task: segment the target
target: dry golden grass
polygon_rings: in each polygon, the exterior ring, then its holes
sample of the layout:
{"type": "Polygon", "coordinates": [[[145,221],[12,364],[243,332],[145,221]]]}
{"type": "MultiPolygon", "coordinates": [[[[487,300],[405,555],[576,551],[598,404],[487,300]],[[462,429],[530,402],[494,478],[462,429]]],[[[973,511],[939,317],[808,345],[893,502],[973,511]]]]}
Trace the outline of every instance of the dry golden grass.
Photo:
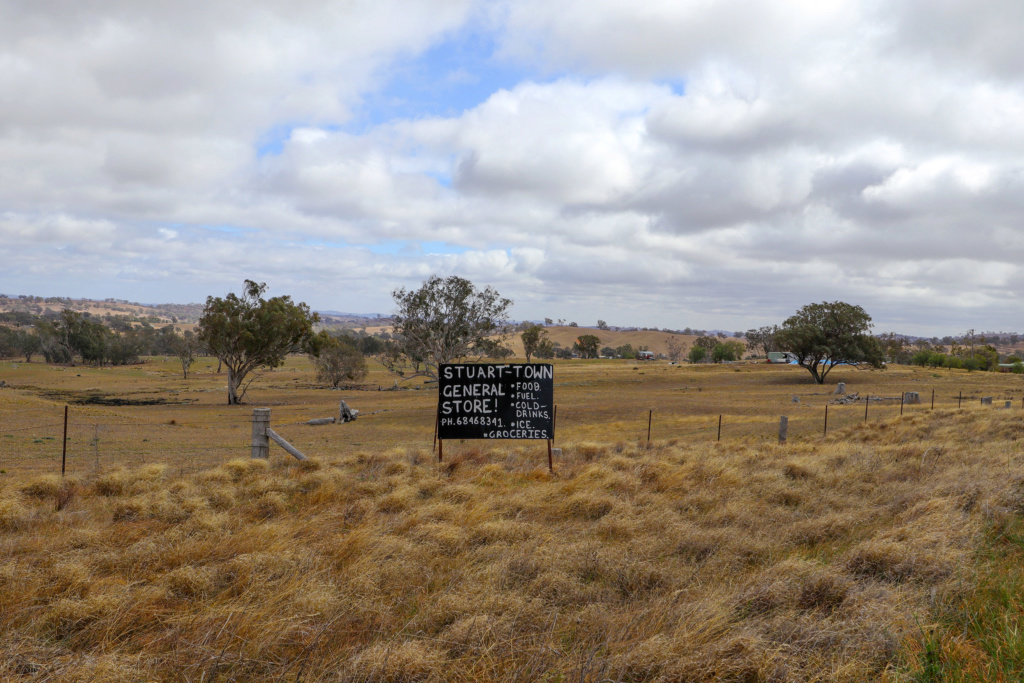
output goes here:
{"type": "MultiPolygon", "coordinates": [[[[0,662],[2,680],[278,680],[293,681],[660,680],[827,681],[920,680],[933,644],[944,657],[970,662],[963,670],[990,672],[993,657],[979,639],[938,627],[936,617],[994,574],[978,560],[994,529],[1011,528],[1024,508],[1019,449],[1022,387],[1019,376],[899,367],[882,372],[837,369],[831,378],[858,392],[897,399],[871,405],[868,425],[861,406],[830,406],[828,437],[820,436],[832,386],[818,388],[800,368],[757,365],[698,367],[618,362],[564,362],[556,366],[557,445],[565,450],[550,475],[539,443],[445,443],[445,462],[438,466],[431,449],[433,391],[329,391],[315,387],[306,360],[296,358],[252,384],[250,399],[273,408],[273,427],[314,459],[300,464],[274,449],[271,463],[248,460],[249,408],[224,406],[223,378],[206,359],[193,379],[181,380],[171,359],[118,370],[0,363],[8,388],[0,390],[0,662]],[[140,406],[72,405],[67,478],[59,478],[61,400],[94,395],[190,402],[140,406]],[[364,413],[357,422],[313,428],[297,423],[333,413],[341,396],[364,413]],[[907,407],[900,421],[898,396],[902,390],[920,390],[926,405],[907,407]],[[775,444],[778,415],[790,416],[790,444],[775,444]],[[980,409],[980,396],[1014,401],[1015,410],[980,409]],[[654,410],[652,445],[646,446],[648,410],[654,410]],[[722,442],[715,442],[719,414],[724,416],[722,442]],[[961,390],[965,410],[954,410],[961,390]]],[[[367,383],[387,386],[392,381],[375,368],[367,383]]]]}
{"type": "Polygon", "coordinates": [[[602,680],[864,681],[909,679],[935,603],[975,582],[974,558],[986,527],[1016,516],[1021,497],[1019,441],[1024,423],[1018,412],[941,410],[868,425],[782,446],[749,437],[718,443],[567,443],[554,477],[539,467],[536,447],[464,445],[440,466],[424,447],[358,450],[301,464],[277,455],[269,462],[238,459],[187,475],[163,466],[126,467],[80,476],[72,499],[57,511],[54,500],[67,485],[50,475],[24,474],[0,478],[0,630],[0,678],[65,681],[212,680],[393,681],[602,680]]]}

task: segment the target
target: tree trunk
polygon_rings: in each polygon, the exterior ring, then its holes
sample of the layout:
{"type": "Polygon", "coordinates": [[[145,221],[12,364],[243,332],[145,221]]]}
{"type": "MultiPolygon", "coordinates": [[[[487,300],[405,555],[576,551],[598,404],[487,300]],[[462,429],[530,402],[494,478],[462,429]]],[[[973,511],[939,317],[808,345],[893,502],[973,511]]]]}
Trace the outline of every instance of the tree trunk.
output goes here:
{"type": "Polygon", "coordinates": [[[233,405],[240,404],[237,395],[237,386],[234,373],[230,365],[228,368],[228,404],[233,405]]]}

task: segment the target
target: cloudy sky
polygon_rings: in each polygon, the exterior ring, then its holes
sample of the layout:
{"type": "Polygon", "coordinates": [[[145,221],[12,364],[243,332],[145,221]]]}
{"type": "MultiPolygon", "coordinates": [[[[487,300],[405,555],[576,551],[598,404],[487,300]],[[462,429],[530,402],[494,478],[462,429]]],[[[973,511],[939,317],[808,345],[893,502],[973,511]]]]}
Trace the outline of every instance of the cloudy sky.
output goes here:
{"type": "Polygon", "coordinates": [[[493,0],[175,0],[7,0],[0,7],[0,293],[185,303],[240,290],[244,278],[268,282],[270,295],[290,294],[318,309],[388,313],[394,287],[415,287],[430,274],[457,274],[515,299],[513,317],[631,325],[740,329],[780,321],[805,303],[838,299],[861,305],[875,318],[876,330],[943,335],[966,330],[1024,330],[1019,294],[1024,286],[1024,4],[1017,0],[493,0]]]}

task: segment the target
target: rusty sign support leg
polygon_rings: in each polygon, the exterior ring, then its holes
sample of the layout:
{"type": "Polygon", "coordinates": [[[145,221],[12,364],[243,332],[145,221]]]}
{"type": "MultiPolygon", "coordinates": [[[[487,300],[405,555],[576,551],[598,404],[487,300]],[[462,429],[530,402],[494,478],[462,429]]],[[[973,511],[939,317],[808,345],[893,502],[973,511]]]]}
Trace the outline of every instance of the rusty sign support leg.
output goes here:
{"type": "Polygon", "coordinates": [[[439,410],[435,416],[435,420],[433,440],[432,445],[432,452],[434,451],[437,445],[440,415],[439,410]]]}
{"type": "Polygon", "coordinates": [[[61,470],[62,478],[65,474],[66,466],[67,435],[68,417],[68,406],[65,404],[63,431],[62,454],[62,466],[61,470]]]}

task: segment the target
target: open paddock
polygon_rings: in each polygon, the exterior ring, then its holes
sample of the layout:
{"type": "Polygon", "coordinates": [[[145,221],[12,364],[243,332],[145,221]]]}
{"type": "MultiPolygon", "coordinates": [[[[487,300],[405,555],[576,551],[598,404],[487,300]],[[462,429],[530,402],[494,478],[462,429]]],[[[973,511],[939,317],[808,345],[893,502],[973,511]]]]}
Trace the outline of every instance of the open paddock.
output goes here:
{"type": "MultiPolygon", "coordinates": [[[[59,472],[64,405],[69,405],[67,471],[79,473],[122,465],[164,463],[181,472],[198,470],[249,454],[252,407],[271,407],[273,427],[305,454],[328,459],[357,451],[380,453],[398,447],[432,447],[437,390],[417,379],[395,385],[395,377],[376,367],[358,387],[333,390],[316,386],[313,370],[305,357],[292,357],[280,368],[262,374],[250,385],[246,406],[226,406],[225,376],[215,372],[217,362],[202,358],[187,381],[173,359],[152,358],[142,365],[113,368],[47,366],[41,363],[0,362],[0,375],[9,385],[0,392],[0,468],[9,472],[59,472]],[[337,415],[339,398],[362,413],[357,421],[341,425],[309,426],[307,420],[337,415]]],[[[638,444],[650,440],[695,443],[721,440],[778,441],[779,417],[788,416],[788,440],[820,439],[830,431],[899,417],[902,392],[918,391],[923,403],[901,407],[905,416],[928,410],[935,409],[993,410],[1010,401],[1014,411],[1024,410],[1024,379],[1016,375],[896,366],[881,371],[840,366],[832,371],[827,385],[816,385],[800,367],[761,364],[694,365],[603,360],[555,362],[555,398],[557,417],[555,448],[582,442],[638,444]],[[847,393],[872,398],[845,405],[834,404],[838,381],[845,381],[847,393]],[[992,396],[994,407],[980,406],[981,397],[992,396]]],[[[447,453],[481,444],[446,443],[447,453]]],[[[491,444],[498,447],[527,444],[491,444]]]]}
{"type": "Polygon", "coordinates": [[[829,406],[830,432],[822,434],[824,411],[835,385],[819,387],[799,368],[761,365],[697,366],[598,361],[556,363],[557,445],[564,451],[549,474],[542,442],[447,442],[443,464],[431,453],[435,391],[376,391],[394,382],[375,369],[363,390],[317,389],[304,358],[255,380],[246,406],[227,407],[223,378],[208,360],[186,381],[163,359],[132,368],[0,367],[0,510],[0,679],[51,681],[226,680],[279,681],[881,681],[1020,680],[1024,665],[1017,639],[1023,619],[1024,416],[1020,376],[901,368],[833,371],[850,392],[890,397],[917,390],[925,402],[900,409],[898,401],[872,402],[865,425],[862,405],[829,406]],[[300,463],[272,445],[270,462],[248,459],[253,406],[271,407],[273,428],[312,458],[300,463]],[[353,423],[312,427],[301,422],[334,414],[341,397],[363,414],[353,423]],[[68,477],[58,476],[64,402],[70,403],[68,477]],[[777,444],[778,415],[790,416],[790,441],[777,444]],[[1014,402],[1012,411],[979,405],[982,396],[1014,402]]]}

